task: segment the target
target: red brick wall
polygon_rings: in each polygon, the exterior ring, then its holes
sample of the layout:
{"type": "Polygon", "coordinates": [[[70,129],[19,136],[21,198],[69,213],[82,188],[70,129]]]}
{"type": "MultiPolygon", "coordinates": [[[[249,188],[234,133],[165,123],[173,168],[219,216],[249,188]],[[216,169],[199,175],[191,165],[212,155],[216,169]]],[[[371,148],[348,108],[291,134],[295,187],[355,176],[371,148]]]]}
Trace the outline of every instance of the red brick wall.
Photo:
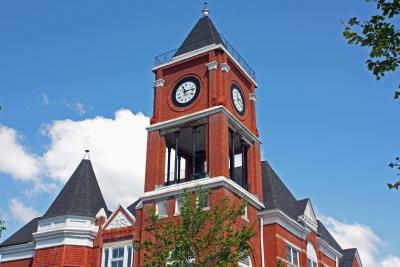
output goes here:
{"type": "Polygon", "coordinates": [[[19,260],[4,262],[0,263],[0,266],[3,267],[31,267],[33,259],[31,258],[26,259],[19,260]]]}
{"type": "Polygon", "coordinates": [[[33,263],[33,267],[48,267],[61,266],[92,267],[96,266],[97,259],[94,258],[93,248],[78,246],[58,246],[54,247],[36,250],[33,263]]]}
{"type": "MultiPolygon", "coordinates": [[[[259,218],[257,214],[257,210],[249,204],[248,206],[248,222],[242,219],[243,218],[238,218],[237,227],[241,227],[243,224],[252,225],[255,232],[255,236],[251,239],[250,243],[254,251],[251,256],[253,264],[253,266],[259,266],[261,263],[260,238],[259,230],[260,230],[259,218]]],[[[209,204],[211,208],[217,203],[221,203],[223,198],[225,197],[232,203],[239,207],[242,203],[241,199],[230,191],[223,187],[213,189],[209,196],[209,204]]],[[[145,223],[147,217],[145,209],[140,210],[141,216],[140,222],[137,220],[138,225],[136,226],[141,230],[140,236],[143,241],[151,237],[144,231],[145,223]]],[[[175,220],[178,222],[180,216],[175,216],[175,196],[168,197],[168,220],[175,220]]],[[[143,266],[143,256],[144,252],[140,251],[135,253],[134,262],[135,262],[134,266],[143,266]]],[[[154,202],[148,202],[145,206],[155,206],[154,202]]]]}
{"type": "Polygon", "coordinates": [[[317,237],[315,233],[313,232],[307,236],[306,240],[303,240],[292,234],[281,226],[277,224],[270,225],[264,225],[264,242],[265,260],[266,266],[277,266],[277,257],[284,259],[286,259],[286,240],[301,249],[299,257],[300,262],[300,266],[307,266],[307,256],[306,251],[308,242],[312,242],[316,251],[319,262],[319,266],[324,266],[320,264],[323,263],[331,267],[336,267],[335,261],[325,256],[319,249],[316,241],[317,237]]]}
{"type": "Polygon", "coordinates": [[[163,87],[159,87],[155,89],[154,112],[151,123],[155,123],[175,118],[209,108],[213,106],[222,105],[225,107],[243,123],[250,130],[257,135],[255,109],[254,102],[249,100],[249,93],[254,93],[255,89],[254,85],[228,57],[222,50],[214,50],[207,53],[165,67],[157,70],[156,75],[156,80],[162,79],[166,82],[163,87]],[[199,79],[201,86],[201,90],[197,100],[188,107],[180,108],[174,106],[171,100],[171,94],[176,84],[185,76],[194,76],[199,79]],[[243,91],[246,109],[244,116],[240,116],[233,107],[230,89],[233,82],[239,85],[243,91]],[[218,61],[218,69],[209,71],[206,64],[213,61],[218,61]],[[228,73],[222,71],[220,67],[220,63],[228,63],[231,69],[228,73]]]}

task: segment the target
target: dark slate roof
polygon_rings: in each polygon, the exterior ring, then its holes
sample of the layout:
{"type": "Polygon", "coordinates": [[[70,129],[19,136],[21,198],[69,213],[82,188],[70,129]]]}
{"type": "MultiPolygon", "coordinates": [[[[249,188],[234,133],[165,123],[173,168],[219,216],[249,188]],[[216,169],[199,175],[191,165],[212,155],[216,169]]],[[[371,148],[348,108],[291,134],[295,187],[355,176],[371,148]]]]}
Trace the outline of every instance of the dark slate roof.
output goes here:
{"type": "MultiPolygon", "coordinates": [[[[301,200],[297,200],[295,197],[286,186],[267,161],[263,161],[262,164],[263,192],[263,199],[264,205],[266,209],[273,209],[278,208],[294,220],[298,221],[298,216],[304,214],[305,209],[309,200],[308,198],[301,200]]],[[[341,247],[322,224],[321,222],[318,222],[318,232],[324,239],[327,243],[338,251],[340,251],[341,247]]]]}
{"type": "Polygon", "coordinates": [[[209,45],[216,44],[224,44],[224,43],[216,28],[211,20],[208,16],[204,16],[200,18],[194,27],[184,41],[177,51],[174,56],[177,56],[209,45]]]}
{"type": "Polygon", "coordinates": [[[353,263],[355,259],[356,255],[357,249],[353,248],[351,249],[345,249],[341,251],[341,252],[343,256],[340,261],[339,263],[339,267],[353,267],[353,263]]]}
{"type": "Polygon", "coordinates": [[[342,249],[341,247],[330,233],[327,229],[322,223],[322,222],[318,220],[318,234],[331,246],[336,250],[340,252],[342,249]]]}
{"type": "Polygon", "coordinates": [[[0,244],[0,247],[13,246],[11,245],[23,244],[31,242],[33,240],[32,233],[36,232],[37,230],[37,223],[40,218],[40,217],[33,219],[29,222],[26,224],[15,233],[7,239],[0,244]]]}
{"type": "Polygon", "coordinates": [[[289,190],[271,167],[268,162],[264,161],[262,163],[263,189],[263,201],[266,209],[272,209],[279,208],[289,216],[297,221],[298,210],[297,209],[297,201],[293,194],[289,190]]]}
{"type": "Polygon", "coordinates": [[[138,199],[130,205],[127,208],[127,209],[132,215],[136,217],[136,211],[135,207],[138,205],[141,200],[140,198],[138,199]]]}
{"type": "Polygon", "coordinates": [[[306,208],[308,203],[311,200],[308,198],[304,199],[303,199],[296,202],[296,208],[297,214],[295,215],[299,216],[304,214],[306,208]]]}
{"type": "Polygon", "coordinates": [[[45,214],[42,219],[65,215],[73,215],[91,217],[95,217],[102,207],[108,214],[109,212],[100,189],[90,160],[83,159],[61,191],[45,214]]]}

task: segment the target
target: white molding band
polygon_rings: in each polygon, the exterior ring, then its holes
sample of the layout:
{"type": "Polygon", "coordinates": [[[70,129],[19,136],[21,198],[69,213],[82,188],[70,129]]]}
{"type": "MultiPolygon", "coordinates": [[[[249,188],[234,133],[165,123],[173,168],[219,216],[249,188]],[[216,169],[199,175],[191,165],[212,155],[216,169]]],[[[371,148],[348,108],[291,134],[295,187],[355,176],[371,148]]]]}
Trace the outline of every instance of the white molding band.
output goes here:
{"type": "Polygon", "coordinates": [[[307,228],[303,226],[298,222],[291,218],[281,210],[279,209],[273,209],[269,210],[265,210],[258,213],[259,216],[263,216],[264,224],[265,225],[274,224],[278,224],[287,230],[294,235],[303,240],[305,240],[311,231],[307,228]]]}
{"type": "Polygon", "coordinates": [[[326,256],[336,262],[337,258],[342,258],[343,256],[342,254],[331,246],[323,239],[319,237],[317,239],[317,243],[320,251],[326,256]]]}
{"type": "Polygon", "coordinates": [[[245,75],[255,86],[256,87],[258,87],[258,84],[256,82],[244,69],[237,61],[222,44],[214,44],[183,54],[175,57],[170,61],[160,65],[156,66],[152,69],[154,71],[160,68],[166,67],[167,66],[192,57],[195,56],[214,50],[219,49],[223,50],[224,52],[228,54],[231,59],[240,69],[245,75]]]}
{"type": "Polygon", "coordinates": [[[0,263],[3,262],[19,260],[31,258],[33,258],[35,250],[35,245],[32,241],[28,243],[9,246],[3,247],[0,248],[0,263]]]}
{"type": "Polygon", "coordinates": [[[199,187],[202,189],[208,189],[218,187],[224,187],[231,191],[237,195],[244,199],[250,204],[259,210],[263,209],[264,207],[263,203],[259,201],[256,197],[240,186],[233,181],[227,178],[222,176],[217,177],[200,179],[179,184],[171,185],[159,188],[153,191],[145,192],[141,198],[143,202],[179,195],[186,192],[196,191],[199,187]]]}
{"type": "Polygon", "coordinates": [[[66,215],[68,216],[59,216],[38,221],[38,227],[37,232],[33,233],[33,240],[36,242],[35,249],[39,249],[64,245],[84,246],[93,247],[93,242],[98,232],[98,226],[95,225],[93,218],[80,216],[66,215]]]}
{"type": "Polygon", "coordinates": [[[227,64],[229,63],[221,63],[220,66],[221,66],[221,70],[224,72],[228,73],[230,70],[231,69],[229,65],[227,64]]]}
{"type": "Polygon", "coordinates": [[[165,81],[166,80],[160,79],[155,81],[154,80],[154,85],[156,88],[160,87],[164,87],[165,81]]]}
{"type": "Polygon", "coordinates": [[[206,65],[209,71],[213,70],[217,70],[218,68],[218,63],[217,61],[213,61],[206,64],[206,65]]]}
{"type": "Polygon", "coordinates": [[[244,135],[245,139],[250,140],[253,142],[262,143],[258,137],[256,136],[233,115],[223,106],[212,107],[201,111],[186,115],[173,119],[157,123],[146,127],[146,129],[148,132],[164,130],[170,128],[177,127],[190,122],[205,118],[217,113],[224,113],[228,117],[229,121],[234,128],[239,131],[244,135]]]}
{"type": "Polygon", "coordinates": [[[255,93],[249,93],[249,100],[252,101],[256,102],[256,97],[255,93]]]}

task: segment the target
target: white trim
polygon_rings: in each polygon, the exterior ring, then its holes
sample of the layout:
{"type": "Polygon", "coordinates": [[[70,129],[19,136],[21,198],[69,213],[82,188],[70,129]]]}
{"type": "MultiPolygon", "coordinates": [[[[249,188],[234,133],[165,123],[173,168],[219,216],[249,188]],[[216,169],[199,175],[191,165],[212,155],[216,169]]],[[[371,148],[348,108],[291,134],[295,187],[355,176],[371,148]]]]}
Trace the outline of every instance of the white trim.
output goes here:
{"type": "Polygon", "coordinates": [[[95,225],[93,218],[80,216],[67,215],[65,216],[59,216],[38,221],[38,225],[37,232],[33,233],[33,239],[36,243],[35,249],[38,249],[63,245],[67,245],[84,246],[93,247],[93,241],[97,235],[98,230],[98,226],[95,225]]]}
{"type": "Polygon", "coordinates": [[[233,115],[223,106],[212,107],[198,112],[193,113],[169,120],[153,124],[145,128],[148,132],[164,130],[165,129],[179,126],[186,123],[204,118],[214,114],[222,112],[228,117],[229,121],[235,129],[240,131],[244,136],[247,139],[251,140],[252,142],[256,142],[260,144],[262,143],[258,137],[256,136],[233,115]]]}
{"type": "Polygon", "coordinates": [[[155,81],[154,80],[154,85],[156,88],[160,87],[164,87],[165,81],[164,79],[159,79],[155,81]]]}
{"type": "Polygon", "coordinates": [[[220,66],[221,66],[221,70],[224,72],[228,73],[230,70],[231,69],[229,65],[227,64],[229,63],[221,63],[220,66]]]}
{"type": "Polygon", "coordinates": [[[339,259],[343,257],[343,255],[338,251],[328,244],[327,241],[320,237],[318,237],[317,240],[317,244],[319,248],[320,251],[326,256],[336,262],[337,257],[339,259]]]}
{"type": "Polygon", "coordinates": [[[136,210],[139,209],[143,208],[143,202],[141,199],[139,202],[135,207],[136,210]]]}
{"type": "Polygon", "coordinates": [[[312,205],[310,199],[309,201],[308,199],[307,204],[304,210],[304,214],[298,216],[298,220],[302,222],[313,231],[316,232],[318,232],[317,227],[318,229],[318,224],[315,212],[312,205]]]}
{"type": "Polygon", "coordinates": [[[258,213],[259,216],[263,216],[264,221],[264,225],[274,224],[278,224],[280,225],[294,235],[303,240],[305,240],[310,232],[310,230],[291,218],[281,210],[279,209],[274,209],[270,210],[265,210],[258,213]]]}
{"type": "Polygon", "coordinates": [[[125,211],[125,212],[135,223],[136,219],[135,216],[126,208],[121,205],[119,205],[117,209],[111,214],[104,224],[104,228],[108,229],[106,230],[110,229],[109,226],[110,220],[114,220],[114,215],[117,216],[116,213],[118,213],[120,208],[125,211]]]}
{"type": "Polygon", "coordinates": [[[263,217],[261,215],[260,218],[260,238],[261,254],[261,259],[262,267],[265,267],[264,258],[264,240],[263,235],[264,237],[263,225],[264,225],[263,221],[263,217]]]}
{"type": "Polygon", "coordinates": [[[227,53],[231,59],[241,70],[245,75],[255,86],[255,87],[259,87],[255,80],[251,77],[237,61],[228,51],[222,44],[211,44],[213,45],[206,46],[175,57],[170,61],[160,65],[156,66],[152,69],[153,71],[184,60],[213,50],[220,49],[227,53]]]}
{"type": "Polygon", "coordinates": [[[33,258],[34,255],[35,245],[32,241],[28,243],[9,246],[3,247],[0,248],[0,263],[3,262],[19,260],[30,258],[33,258]]]}
{"type": "Polygon", "coordinates": [[[256,102],[256,97],[255,93],[249,93],[249,100],[252,101],[256,102]]]}
{"type": "Polygon", "coordinates": [[[102,217],[105,217],[103,218],[107,219],[107,215],[104,209],[105,208],[101,208],[97,214],[96,215],[96,219],[98,219],[102,217]]]}
{"type": "Polygon", "coordinates": [[[218,63],[217,61],[213,61],[206,64],[206,65],[209,71],[213,70],[217,70],[218,68],[218,63]]]}
{"type": "Polygon", "coordinates": [[[109,247],[116,247],[128,245],[133,245],[133,240],[131,239],[127,240],[126,240],[114,242],[103,243],[103,246],[104,248],[109,247]]]}
{"type": "Polygon", "coordinates": [[[264,208],[264,205],[253,195],[246,190],[241,187],[233,181],[223,176],[217,176],[219,177],[205,178],[201,179],[182,183],[163,187],[158,188],[153,191],[146,192],[140,197],[144,201],[155,200],[172,196],[178,195],[188,191],[195,191],[200,187],[203,189],[208,189],[218,187],[224,187],[228,189],[238,195],[244,199],[250,204],[259,210],[264,208]]]}

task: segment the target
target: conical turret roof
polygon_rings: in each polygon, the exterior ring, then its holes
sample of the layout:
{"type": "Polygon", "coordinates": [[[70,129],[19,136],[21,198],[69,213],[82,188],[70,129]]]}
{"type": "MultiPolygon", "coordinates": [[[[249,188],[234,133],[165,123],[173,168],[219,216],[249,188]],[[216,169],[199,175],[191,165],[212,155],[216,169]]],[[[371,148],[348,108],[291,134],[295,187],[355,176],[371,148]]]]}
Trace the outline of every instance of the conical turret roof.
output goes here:
{"type": "Polygon", "coordinates": [[[71,215],[91,217],[95,217],[102,207],[107,212],[108,210],[106,204],[99,186],[90,160],[86,159],[83,159],[70,178],[42,218],[42,219],[65,215],[71,215]]]}
{"type": "Polygon", "coordinates": [[[200,18],[189,34],[184,41],[175,54],[176,56],[190,52],[198,49],[204,47],[214,44],[224,44],[222,38],[218,32],[212,21],[208,15],[205,15],[201,18],[200,18]]]}

